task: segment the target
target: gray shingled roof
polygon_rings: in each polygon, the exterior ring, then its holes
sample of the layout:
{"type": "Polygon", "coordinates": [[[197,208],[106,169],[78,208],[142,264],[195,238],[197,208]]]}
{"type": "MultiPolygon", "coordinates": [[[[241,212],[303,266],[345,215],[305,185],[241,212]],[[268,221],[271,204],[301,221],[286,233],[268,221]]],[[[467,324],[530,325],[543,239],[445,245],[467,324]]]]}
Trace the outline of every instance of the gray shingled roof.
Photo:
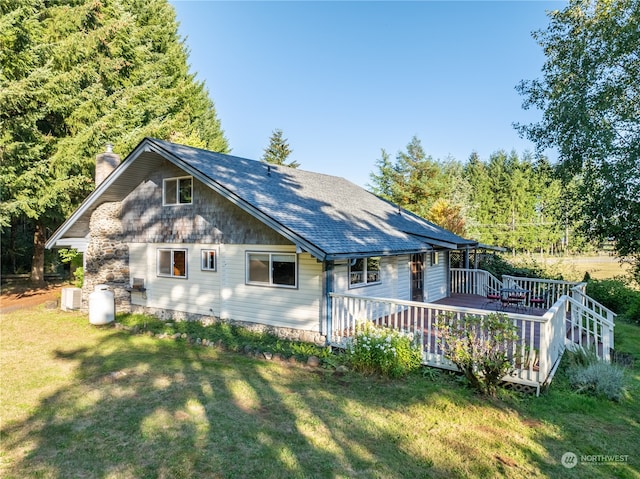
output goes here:
{"type": "Polygon", "coordinates": [[[248,207],[295,242],[298,238],[302,246],[324,259],[361,256],[384,255],[426,251],[437,245],[453,248],[477,245],[477,243],[454,234],[384,200],[343,178],[274,165],[153,139],[146,140],[165,153],[178,165],[197,172],[199,178],[219,191],[223,191],[240,206],[248,207]]]}

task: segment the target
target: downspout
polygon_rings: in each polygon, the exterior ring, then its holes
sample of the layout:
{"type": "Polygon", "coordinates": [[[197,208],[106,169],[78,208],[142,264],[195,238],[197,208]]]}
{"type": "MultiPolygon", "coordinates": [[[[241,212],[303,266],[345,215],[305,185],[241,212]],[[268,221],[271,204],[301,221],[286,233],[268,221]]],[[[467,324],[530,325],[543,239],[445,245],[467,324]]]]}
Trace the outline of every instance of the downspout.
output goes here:
{"type": "Polygon", "coordinates": [[[324,303],[324,322],[326,326],[326,345],[330,346],[331,342],[332,328],[332,300],[329,293],[333,292],[334,280],[334,261],[330,260],[325,260],[323,263],[323,295],[325,300],[324,303]]]}

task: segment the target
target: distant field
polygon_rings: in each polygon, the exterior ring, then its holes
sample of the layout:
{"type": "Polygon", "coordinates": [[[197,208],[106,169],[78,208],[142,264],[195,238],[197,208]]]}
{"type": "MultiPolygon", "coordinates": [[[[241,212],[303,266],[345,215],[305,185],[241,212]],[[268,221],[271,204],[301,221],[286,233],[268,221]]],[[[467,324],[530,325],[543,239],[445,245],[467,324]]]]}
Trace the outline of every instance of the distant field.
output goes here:
{"type": "Polygon", "coordinates": [[[563,274],[564,279],[577,281],[583,279],[585,272],[589,272],[590,276],[595,279],[605,279],[628,274],[630,267],[626,264],[621,264],[616,257],[605,255],[598,256],[549,257],[541,259],[537,258],[535,259],[553,272],[557,271],[563,274]]]}

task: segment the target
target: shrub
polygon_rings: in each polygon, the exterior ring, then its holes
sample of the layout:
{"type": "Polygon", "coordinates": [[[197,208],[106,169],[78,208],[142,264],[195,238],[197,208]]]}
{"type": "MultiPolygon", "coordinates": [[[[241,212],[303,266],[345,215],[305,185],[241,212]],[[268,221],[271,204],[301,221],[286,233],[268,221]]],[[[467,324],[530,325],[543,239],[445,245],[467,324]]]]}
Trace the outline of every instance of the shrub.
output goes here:
{"type": "Polygon", "coordinates": [[[508,353],[513,350],[514,341],[518,339],[516,327],[506,315],[495,313],[484,317],[469,315],[458,317],[451,315],[440,315],[437,322],[437,326],[442,334],[439,343],[445,356],[455,364],[474,388],[487,395],[494,396],[502,377],[513,370],[512,359],[508,353]]]}
{"type": "Polygon", "coordinates": [[[397,330],[377,326],[369,322],[361,322],[357,326],[355,335],[349,342],[346,349],[349,363],[354,370],[370,374],[376,373],[391,377],[401,377],[419,368],[421,364],[422,352],[421,345],[415,341],[412,333],[403,333],[397,330]]]}
{"type": "Polygon", "coordinates": [[[484,256],[480,259],[478,268],[487,271],[497,278],[501,278],[504,275],[533,278],[563,279],[561,274],[552,272],[542,266],[533,258],[520,260],[518,265],[515,265],[501,256],[494,254],[484,256]]]}
{"type": "Polygon", "coordinates": [[[624,370],[616,365],[599,361],[585,366],[576,366],[569,369],[568,374],[569,380],[572,386],[579,393],[584,393],[595,396],[605,397],[610,400],[619,401],[624,397],[625,391],[625,377],[624,370]]]}
{"type": "Polygon", "coordinates": [[[82,288],[84,281],[84,268],[82,267],[77,267],[73,274],[74,276],[74,280],[73,282],[74,286],[78,288],[82,288]]]}
{"type": "Polygon", "coordinates": [[[591,280],[587,283],[586,290],[586,294],[629,321],[640,323],[640,292],[632,288],[628,280],[623,277],[616,277],[612,279],[596,280],[591,280]]]}

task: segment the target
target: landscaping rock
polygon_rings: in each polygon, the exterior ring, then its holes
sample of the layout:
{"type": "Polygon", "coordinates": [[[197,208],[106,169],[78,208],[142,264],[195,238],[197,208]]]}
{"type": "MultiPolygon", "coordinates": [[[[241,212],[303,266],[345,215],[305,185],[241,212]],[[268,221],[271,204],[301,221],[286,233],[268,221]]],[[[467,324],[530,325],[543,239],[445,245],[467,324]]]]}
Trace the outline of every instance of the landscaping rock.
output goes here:
{"type": "Polygon", "coordinates": [[[342,365],[341,365],[336,368],[336,372],[342,374],[349,372],[349,370],[346,366],[342,365]]]}
{"type": "Polygon", "coordinates": [[[272,360],[273,358],[273,354],[270,352],[263,352],[263,355],[266,360],[272,360]]]}
{"type": "Polygon", "coordinates": [[[311,367],[318,367],[320,364],[320,360],[317,356],[311,355],[313,356],[309,356],[307,360],[307,365],[311,367]]]}

